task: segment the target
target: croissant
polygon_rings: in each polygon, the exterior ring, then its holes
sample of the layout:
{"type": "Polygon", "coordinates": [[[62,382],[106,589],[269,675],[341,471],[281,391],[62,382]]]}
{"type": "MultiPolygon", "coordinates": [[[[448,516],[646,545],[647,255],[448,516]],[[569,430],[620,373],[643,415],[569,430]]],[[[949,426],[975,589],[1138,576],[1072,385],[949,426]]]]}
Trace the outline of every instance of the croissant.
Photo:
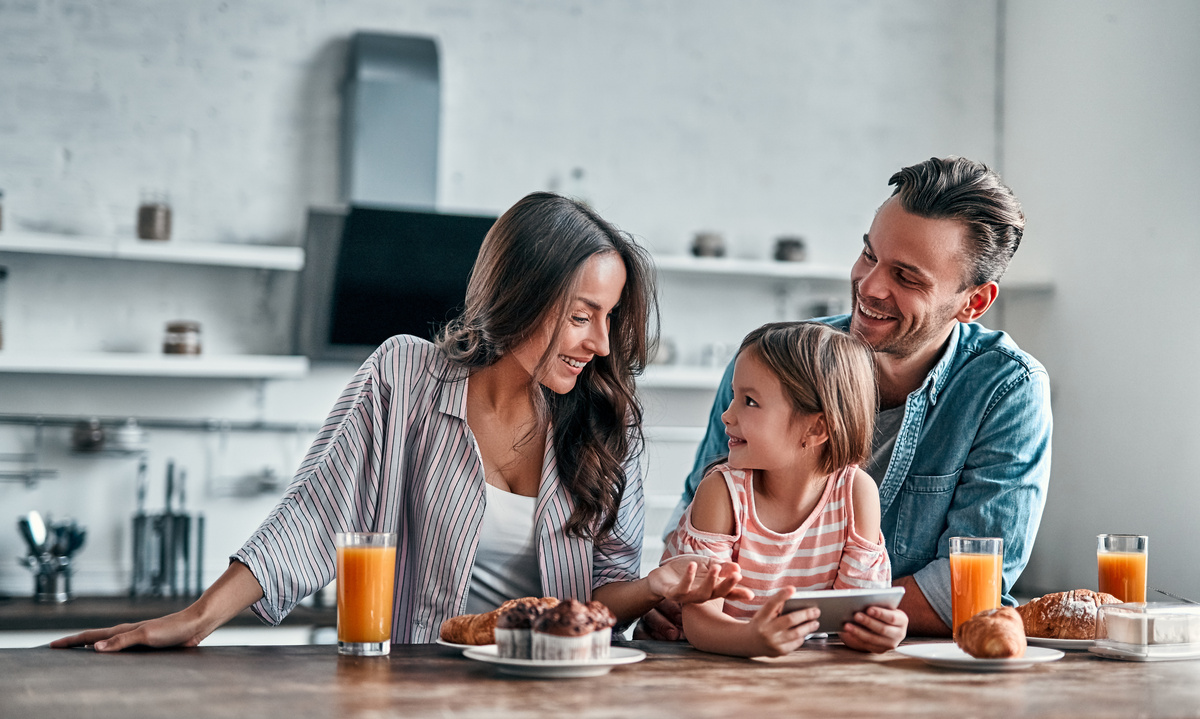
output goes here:
{"type": "Polygon", "coordinates": [[[1048,594],[1016,608],[1023,621],[1024,630],[1027,636],[1061,639],[1094,639],[1098,606],[1120,602],[1115,596],[1086,589],[1076,589],[1071,591],[1048,594]]]}
{"type": "Polygon", "coordinates": [[[495,629],[498,618],[506,610],[520,606],[534,606],[551,607],[558,603],[557,598],[546,598],[526,597],[506,601],[497,609],[481,614],[460,615],[443,621],[439,633],[444,641],[460,644],[483,645],[495,643],[495,629]]]}
{"type": "Polygon", "coordinates": [[[445,620],[440,627],[440,637],[445,641],[458,644],[481,645],[494,643],[494,627],[500,611],[494,610],[486,613],[462,615],[445,620]]]}
{"type": "Polygon", "coordinates": [[[955,633],[955,641],[965,652],[974,657],[982,659],[1014,658],[1024,656],[1027,645],[1020,615],[1013,608],[1004,607],[998,609],[984,610],[960,625],[955,633]]]}

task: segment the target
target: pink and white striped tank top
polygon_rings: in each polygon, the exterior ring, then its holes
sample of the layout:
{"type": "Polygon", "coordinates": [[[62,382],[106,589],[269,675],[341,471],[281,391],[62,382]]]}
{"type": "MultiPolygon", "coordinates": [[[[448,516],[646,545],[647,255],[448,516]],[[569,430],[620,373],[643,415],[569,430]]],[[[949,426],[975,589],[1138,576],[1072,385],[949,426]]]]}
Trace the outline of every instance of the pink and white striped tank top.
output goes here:
{"type": "Polygon", "coordinates": [[[801,590],[887,587],[891,581],[890,563],[880,535],[875,543],[862,538],[854,529],[852,493],[852,481],[857,467],[852,465],[828,477],[824,494],[808,518],[793,532],[779,533],[767,528],[759,521],[754,502],[753,471],[734,469],[723,463],[712,470],[721,472],[732,500],[735,520],[734,534],[728,535],[700,532],[691,523],[691,506],[668,538],[662,560],[683,554],[698,554],[738,562],[743,576],[741,585],[755,592],[755,599],[749,602],[725,600],[724,613],[739,618],[751,618],[771,595],[787,585],[801,590]]]}

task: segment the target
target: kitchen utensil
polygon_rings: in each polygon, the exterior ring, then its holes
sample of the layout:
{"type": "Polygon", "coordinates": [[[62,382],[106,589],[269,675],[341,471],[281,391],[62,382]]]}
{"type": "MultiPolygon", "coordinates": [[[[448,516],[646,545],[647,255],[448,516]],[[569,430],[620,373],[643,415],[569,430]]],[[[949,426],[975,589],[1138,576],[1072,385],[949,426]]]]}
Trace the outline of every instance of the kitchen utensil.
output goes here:
{"type": "Polygon", "coordinates": [[[135,452],[145,450],[146,433],[138,424],[136,419],[128,418],[124,424],[111,433],[109,440],[109,446],[113,449],[128,452],[135,452]]]}
{"type": "Polygon", "coordinates": [[[1162,594],[1175,600],[1190,604],[1200,604],[1200,602],[1190,599],[1156,587],[1149,587],[1153,591],[1162,594]]]}
{"type": "Polygon", "coordinates": [[[92,452],[102,450],[105,440],[105,432],[98,418],[94,417],[86,420],[82,420],[74,425],[72,432],[72,449],[81,452],[92,452]]]}
{"type": "Polygon", "coordinates": [[[41,553],[41,548],[35,537],[28,516],[23,516],[18,519],[18,527],[19,531],[29,547],[31,554],[35,556],[41,553]]]}
{"type": "Polygon", "coordinates": [[[34,554],[40,554],[44,549],[47,539],[47,531],[45,522],[39,512],[33,510],[26,515],[26,519],[29,529],[33,544],[37,548],[34,554]]]}

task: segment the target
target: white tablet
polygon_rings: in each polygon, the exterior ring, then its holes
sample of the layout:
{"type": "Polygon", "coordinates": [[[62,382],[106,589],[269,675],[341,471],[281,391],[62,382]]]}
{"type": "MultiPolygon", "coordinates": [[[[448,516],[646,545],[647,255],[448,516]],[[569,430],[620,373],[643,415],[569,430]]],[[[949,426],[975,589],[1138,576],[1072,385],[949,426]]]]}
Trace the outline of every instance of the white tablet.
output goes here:
{"type": "Polygon", "coordinates": [[[903,587],[886,587],[888,588],[797,591],[784,605],[782,612],[786,613],[814,606],[820,608],[819,626],[817,632],[838,633],[845,623],[853,621],[854,614],[872,606],[882,606],[893,609],[897,607],[905,591],[903,587]]]}

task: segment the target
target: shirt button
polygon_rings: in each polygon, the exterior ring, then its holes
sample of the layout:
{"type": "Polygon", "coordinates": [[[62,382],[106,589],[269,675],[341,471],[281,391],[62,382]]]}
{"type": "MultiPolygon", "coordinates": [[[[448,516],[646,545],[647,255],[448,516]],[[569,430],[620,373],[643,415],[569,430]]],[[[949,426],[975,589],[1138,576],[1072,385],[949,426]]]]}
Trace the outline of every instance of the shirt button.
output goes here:
{"type": "Polygon", "coordinates": [[[424,628],[426,623],[422,620],[418,620],[415,622],[415,626],[419,628],[424,628]]]}

